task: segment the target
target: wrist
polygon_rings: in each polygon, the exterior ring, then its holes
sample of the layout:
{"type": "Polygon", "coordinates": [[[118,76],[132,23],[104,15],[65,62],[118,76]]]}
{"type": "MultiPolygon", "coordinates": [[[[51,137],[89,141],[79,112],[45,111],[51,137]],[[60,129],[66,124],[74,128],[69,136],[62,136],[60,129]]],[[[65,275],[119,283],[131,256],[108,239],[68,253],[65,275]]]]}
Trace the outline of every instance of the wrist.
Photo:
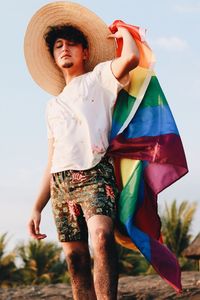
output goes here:
{"type": "Polygon", "coordinates": [[[41,213],[42,211],[42,207],[39,205],[35,205],[32,210],[33,213],[41,213]]]}

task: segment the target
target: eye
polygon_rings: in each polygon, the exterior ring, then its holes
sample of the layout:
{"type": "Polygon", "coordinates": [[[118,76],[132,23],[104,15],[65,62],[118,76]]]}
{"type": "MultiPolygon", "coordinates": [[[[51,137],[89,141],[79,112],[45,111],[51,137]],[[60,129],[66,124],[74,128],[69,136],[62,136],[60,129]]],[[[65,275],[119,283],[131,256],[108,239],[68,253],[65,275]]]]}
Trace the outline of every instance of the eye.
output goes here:
{"type": "Polygon", "coordinates": [[[75,46],[77,44],[74,42],[68,42],[68,45],[71,46],[75,46]]]}
{"type": "Polygon", "coordinates": [[[56,48],[61,48],[62,47],[62,43],[57,43],[55,47],[56,48]]]}

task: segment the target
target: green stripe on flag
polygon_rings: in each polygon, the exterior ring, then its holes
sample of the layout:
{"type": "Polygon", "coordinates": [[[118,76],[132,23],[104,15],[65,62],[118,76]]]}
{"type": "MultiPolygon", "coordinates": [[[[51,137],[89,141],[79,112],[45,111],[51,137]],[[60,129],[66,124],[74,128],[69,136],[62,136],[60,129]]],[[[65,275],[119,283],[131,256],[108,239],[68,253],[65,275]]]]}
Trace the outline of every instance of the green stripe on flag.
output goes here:
{"type": "Polygon", "coordinates": [[[117,124],[123,124],[129,115],[135,102],[136,98],[129,95],[125,90],[121,90],[119,94],[118,93],[117,103],[116,101],[113,117],[114,122],[116,119],[117,124]]]}
{"type": "Polygon", "coordinates": [[[156,76],[152,76],[150,82],[146,91],[140,107],[143,108],[149,106],[155,106],[164,105],[168,105],[164,94],[163,92],[156,76]]]}

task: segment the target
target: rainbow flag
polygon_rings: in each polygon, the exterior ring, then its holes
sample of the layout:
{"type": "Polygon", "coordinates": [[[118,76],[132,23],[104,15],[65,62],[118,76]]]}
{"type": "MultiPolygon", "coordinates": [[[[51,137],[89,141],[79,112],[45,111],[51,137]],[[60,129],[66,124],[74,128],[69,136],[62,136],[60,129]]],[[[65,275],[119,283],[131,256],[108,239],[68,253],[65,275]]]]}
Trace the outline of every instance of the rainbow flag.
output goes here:
{"type": "MultiPolygon", "coordinates": [[[[159,274],[164,279],[179,292],[181,291],[181,274],[179,265],[177,260],[173,253],[162,243],[161,232],[161,223],[157,211],[157,195],[164,189],[180,178],[188,172],[184,151],[177,127],[166,99],[153,69],[155,61],[154,54],[148,45],[145,40],[145,31],[139,27],[126,24],[124,22],[117,20],[110,27],[111,31],[115,33],[117,24],[127,28],[134,38],[140,51],[140,61],[138,67],[130,72],[131,81],[128,87],[120,92],[117,99],[113,115],[113,121],[110,139],[110,145],[108,153],[114,158],[116,178],[121,192],[118,204],[118,216],[116,232],[116,240],[125,247],[132,248],[138,248],[144,256],[159,274]]],[[[120,55],[122,47],[122,40],[118,39],[117,55],[120,55]]]]}

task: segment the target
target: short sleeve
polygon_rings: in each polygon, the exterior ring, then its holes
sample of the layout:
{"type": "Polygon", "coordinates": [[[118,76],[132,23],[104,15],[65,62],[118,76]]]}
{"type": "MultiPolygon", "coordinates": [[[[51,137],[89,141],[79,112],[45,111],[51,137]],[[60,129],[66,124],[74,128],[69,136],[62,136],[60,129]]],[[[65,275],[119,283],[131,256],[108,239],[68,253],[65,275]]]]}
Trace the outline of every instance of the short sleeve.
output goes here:
{"type": "Polygon", "coordinates": [[[129,81],[124,84],[123,84],[117,80],[117,79],[114,75],[111,68],[112,61],[105,61],[107,62],[100,63],[94,68],[93,72],[99,82],[102,86],[104,88],[108,90],[112,93],[116,95],[117,95],[117,93],[129,83],[129,81]]]}
{"type": "Polygon", "coordinates": [[[45,114],[45,118],[47,129],[47,137],[48,139],[52,139],[53,137],[53,131],[51,127],[49,115],[50,105],[50,103],[47,103],[45,114]]]}

